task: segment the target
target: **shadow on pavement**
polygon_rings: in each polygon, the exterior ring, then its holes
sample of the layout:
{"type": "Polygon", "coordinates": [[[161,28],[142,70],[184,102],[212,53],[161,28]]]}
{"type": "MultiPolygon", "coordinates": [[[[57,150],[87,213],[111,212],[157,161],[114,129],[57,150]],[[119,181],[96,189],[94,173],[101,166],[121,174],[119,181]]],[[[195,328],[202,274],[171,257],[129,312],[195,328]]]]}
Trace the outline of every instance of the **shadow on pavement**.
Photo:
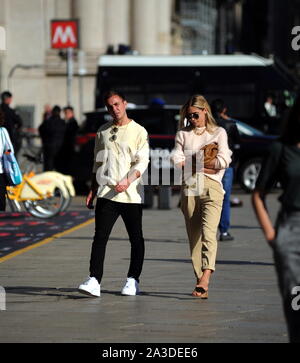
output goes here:
{"type": "Polygon", "coordinates": [[[16,294],[37,296],[43,296],[62,297],[68,299],[83,299],[88,298],[88,296],[80,295],[80,294],[76,288],[58,288],[44,287],[22,286],[13,286],[11,287],[5,287],[5,289],[6,293],[11,294],[16,294]],[[79,295],[77,295],[69,294],[71,293],[75,293],[79,295]]]}
{"type": "MultiPolygon", "coordinates": [[[[231,265],[247,265],[266,266],[274,266],[274,263],[261,262],[251,261],[228,260],[227,261],[223,260],[222,260],[218,260],[217,259],[216,264],[231,265]]],[[[189,263],[191,263],[191,260],[187,259],[157,259],[145,258],[145,261],[153,261],[170,262],[189,263]]]]}
{"type": "MultiPolygon", "coordinates": [[[[54,297],[68,299],[76,300],[81,299],[96,299],[98,298],[82,294],[75,288],[58,288],[44,287],[22,286],[12,286],[10,287],[4,287],[7,294],[25,295],[32,296],[41,296],[54,297]]],[[[160,298],[165,298],[181,300],[185,300],[188,298],[192,300],[195,299],[191,295],[186,293],[166,292],[165,291],[153,292],[142,291],[139,296],[145,296],[160,298]]],[[[103,289],[100,294],[107,294],[121,297],[125,299],[136,299],[138,296],[123,296],[120,291],[107,290],[103,289]]]]}

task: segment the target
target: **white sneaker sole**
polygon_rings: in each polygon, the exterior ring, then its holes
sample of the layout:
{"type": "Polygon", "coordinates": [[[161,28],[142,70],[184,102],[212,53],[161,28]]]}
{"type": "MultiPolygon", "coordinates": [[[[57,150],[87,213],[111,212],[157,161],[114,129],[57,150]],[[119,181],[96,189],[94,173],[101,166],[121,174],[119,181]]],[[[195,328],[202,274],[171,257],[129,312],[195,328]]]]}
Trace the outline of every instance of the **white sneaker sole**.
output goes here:
{"type": "Polygon", "coordinates": [[[92,291],[88,290],[83,287],[79,287],[78,290],[81,293],[86,295],[95,297],[99,297],[101,296],[101,292],[100,292],[93,290],[92,291]]]}
{"type": "Polygon", "coordinates": [[[140,292],[138,291],[134,293],[132,293],[123,291],[122,290],[121,295],[126,296],[135,296],[140,294],[140,292]]]}

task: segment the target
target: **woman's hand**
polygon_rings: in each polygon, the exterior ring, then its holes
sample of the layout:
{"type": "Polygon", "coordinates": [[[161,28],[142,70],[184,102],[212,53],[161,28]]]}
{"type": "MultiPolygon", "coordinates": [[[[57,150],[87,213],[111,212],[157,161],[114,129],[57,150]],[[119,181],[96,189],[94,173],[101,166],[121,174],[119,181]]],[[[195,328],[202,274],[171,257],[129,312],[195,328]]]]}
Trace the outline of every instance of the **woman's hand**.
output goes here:
{"type": "Polygon", "coordinates": [[[203,173],[209,174],[213,175],[217,173],[219,170],[213,169],[209,169],[204,167],[203,169],[203,173]]]}
{"type": "Polygon", "coordinates": [[[252,202],[256,216],[260,225],[262,228],[265,237],[269,245],[272,247],[273,242],[276,236],[276,233],[269,215],[265,204],[265,197],[264,192],[255,189],[252,195],[252,202]]]}
{"type": "Polygon", "coordinates": [[[209,169],[214,169],[216,164],[216,160],[218,159],[215,158],[210,161],[211,162],[204,163],[204,168],[209,169]]]}
{"type": "Polygon", "coordinates": [[[265,233],[265,237],[267,240],[268,241],[273,241],[275,238],[275,230],[274,228],[270,228],[270,230],[266,230],[265,233]]]}
{"type": "Polygon", "coordinates": [[[270,230],[266,230],[265,233],[265,237],[268,243],[271,247],[273,247],[274,241],[276,237],[276,233],[274,228],[272,228],[274,227],[270,228],[270,230]]]}

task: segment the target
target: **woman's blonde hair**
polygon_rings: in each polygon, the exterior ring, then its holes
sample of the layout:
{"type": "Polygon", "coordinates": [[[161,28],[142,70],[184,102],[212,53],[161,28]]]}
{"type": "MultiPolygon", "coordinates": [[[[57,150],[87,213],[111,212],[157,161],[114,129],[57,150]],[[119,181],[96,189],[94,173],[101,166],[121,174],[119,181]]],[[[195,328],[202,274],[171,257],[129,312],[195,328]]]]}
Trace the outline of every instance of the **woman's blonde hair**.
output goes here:
{"type": "Polygon", "coordinates": [[[180,111],[180,114],[179,129],[181,129],[188,125],[185,124],[186,118],[188,112],[188,108],[191,107],[196,107],[200,109],[205,109],[206,111],[205,117],[206,119],[206,128],[209,133],[214,133],[214,132],[217,127],[217,123],[212,115],[211,109],[206,99],[201,95],[193,95],[182,107],[180,111]]]}

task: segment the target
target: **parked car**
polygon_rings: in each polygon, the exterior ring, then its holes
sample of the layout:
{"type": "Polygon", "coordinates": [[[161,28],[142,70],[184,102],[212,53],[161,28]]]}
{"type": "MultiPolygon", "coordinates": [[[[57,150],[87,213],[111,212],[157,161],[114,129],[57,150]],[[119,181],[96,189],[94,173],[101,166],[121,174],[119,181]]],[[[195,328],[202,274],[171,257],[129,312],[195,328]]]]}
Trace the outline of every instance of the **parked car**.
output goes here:
{"type": "MultiPolygon", "coordinates": [[[[146,128],[149,135],[149,140],[152,156],[154,155],[156,150],[164,150],[164,154],[165,159],[161,160],[159,165],[154,166],[160,169],[167,168],[173,171],[169,157],[171,152],[174,147],[174,142],[179,120],[179,112],[180,106],[172,105],[166,105],[162,107],[139,106],[133,107],[128,107],[127,112],[128,116],[146,128]]],[[[241,135],[241,144],[236,176],[236,180],[245,191],[249,192],[253,190],[261,165],[262,159],[266,151],[269,144],[274,140],[275,136],[267,135],[243,122],[238,121],[237,126],[241,135]]],[[[111,119],[105,108],[92,112],[86,113],[86,120],[79,131],[76,142],[76,156],[73,171],[76,187],[82,187],[90,180],[93,162],[94,142],[95,135],[99,127],[111,119]]],[[[161,172],[158,184],[161,183],[161,172]]],[[[172,174],[170,178],[172,183],[172,174]]]]}
{"type": "Polygon", "coordinates": [[[268,135],[261,131],[241,121],[236,122],[241,138],[241,142],[237,167],[236,178],[240,185],[246,192],[250,192],[254,189],[257,178],[261,168],[263,158],[271,142],[272,142],[278,137],[273,135],[268,135]]]}

